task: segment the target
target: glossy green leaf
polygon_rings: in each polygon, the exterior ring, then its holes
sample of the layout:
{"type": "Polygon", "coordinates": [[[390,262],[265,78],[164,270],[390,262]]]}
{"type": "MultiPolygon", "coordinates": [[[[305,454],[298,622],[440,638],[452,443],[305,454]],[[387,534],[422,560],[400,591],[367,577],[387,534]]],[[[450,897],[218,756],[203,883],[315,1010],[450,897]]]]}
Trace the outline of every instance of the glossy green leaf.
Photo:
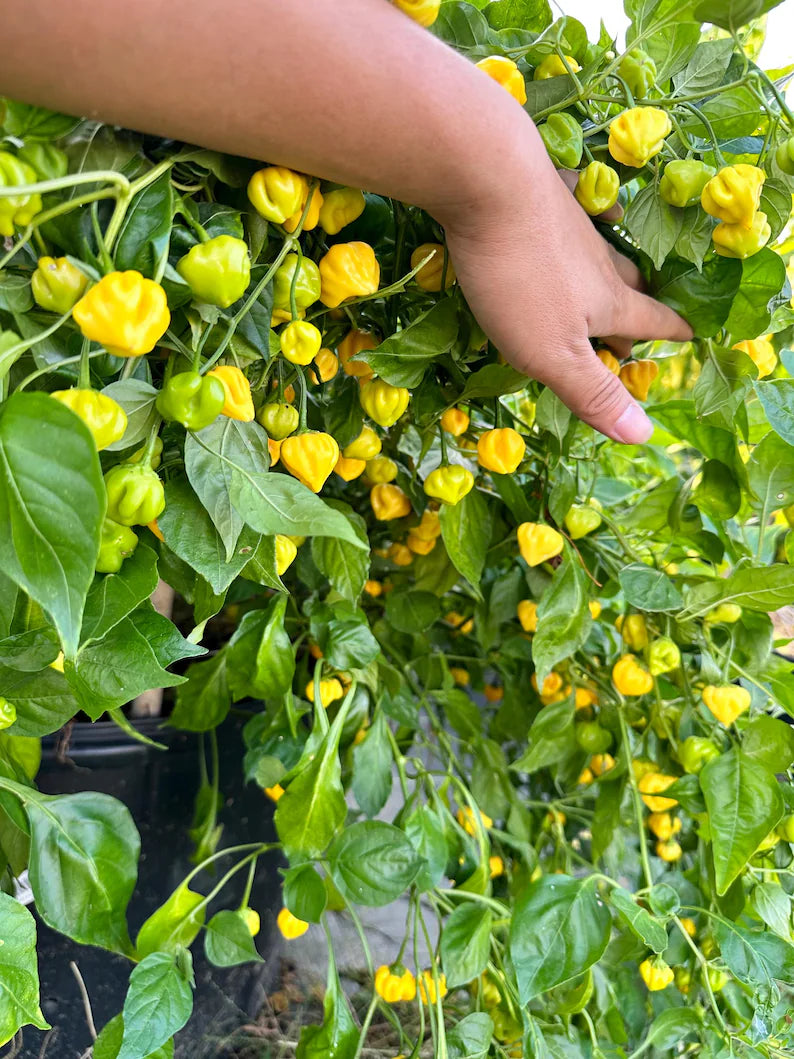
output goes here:
{"type": "Polygon", "coordinates": [[[679,610],[684,602],[673,582],[663,571],[636,562],[622,568],[619,574],[619,581],[628,602],[646,611],[659,612],[679,610]]]}
{"type": "Polygon", "coordinates": [[[545,680],[555,664],[570,657],[584,642],[592,625],[592,621],[588,606],[589,594],[584,573],[570,546],[566,544],[561,565],[555,571],[552,582],[542,596],[537,613],[537,629],[532,642],[532,653],[539,686],[545,680]]]}
{"type": "Polygon", "coordinates": [[[493,915],[488,907],[474,903],[464,902],[445,919],[441,935],[441,961],[449,989],[465,985],[479,977],[485,969],[490,956],[490,946],[493,915]]]}
{"type": "Polygon", "coordinates": [[[192,1011],[193,1003],[191,984],[172,955],[156,952],[149,955],[135,967],[130,977],[130,983],[123,1010],[124,1032],[118,1059],[140,1059],[162,1046],[186,1024],[192,1011]]]}
{"type": "Polygon", "coordinates": [[[421,862],[413,846],[404,832],[390,824],[378,821],[353,823],[335,841],[329,852],[330,871],[336,886],[351,902],[372,907],[381,907],[396,899],[410,886],[420,870],[421,862]]]}
{"type": "Polygon", "coordinates": [[[182,884],[143,922],[136,939],[136,956],[140,960],[154,952],[176,953],[179,947],[189,948],[204,924],[206,913],[206,906],[203,895],[192,890],[186,884],[182,884]]]}
{"type": "Polygon", "coordinates": [[[432,308],[414,320],[406,327],[387,338],[375,349],[362,352],[354,360],[368,363],[376,374],[395,386],[412,388],[418,386],[427,368],[433,360],[449,352],[458,336],[458,316],[456,300],[447,298],[437,302],[432,308]]]}
{"type": "Polygon", "coordinates": [[[483,494],[475,487],[456,505],[442,505],[440,520],[443,542],[449,556],[456,568],[469,583],[480,599],[479,586],[491,537],[491,509],[483,494]]]}
{"type": "Polygon", "coordinates": [[[0,998],[0,1046],[7,1044],[22,1026],[31,1025],[43,1030],[50,1028],[39,1007],[39,984],[36,951],[36,923],[28,909],[6,893],[0,891],[0,998]]]}
{"type": "Polygon", "coordinates": [[[205,941],[205,950],[207,958],[215,967],[230,967],[250,962],[263,962],[257,951],[251,933],[241,913],[234,910],[222,910],[214,915],[206,926],[205,941]]]}
{"type": "Polygon", "coordinates": [[[261,699],[278,698],[286,693],[291,686],[295,670],[295,655],[284,626],[287,598],[279,594],[265,609],[247,611],[228,644],[228,684],[234,700],[248,696],[261,699]]]}

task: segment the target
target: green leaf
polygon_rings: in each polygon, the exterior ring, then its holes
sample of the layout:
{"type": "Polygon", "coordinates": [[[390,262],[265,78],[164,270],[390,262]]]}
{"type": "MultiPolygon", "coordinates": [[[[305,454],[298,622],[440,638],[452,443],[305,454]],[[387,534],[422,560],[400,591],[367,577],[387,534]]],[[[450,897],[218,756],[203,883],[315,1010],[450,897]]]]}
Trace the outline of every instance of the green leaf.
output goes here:
{"type": "Polygon", "coordinates": [[[630,892],[621,887],[614,887],[609,894],[609,901],[616,910],[635,936],[656,953],[662,953],[668,946],[668,936],[665,927],[646,910],[639,906],[630,892]]]}
{"type": "Polygon", "coordinates": [[[728,30],[736,30],[778,6],[784,0],[703,0],[695,6],[694,15],[702,21],[709,22],[728,30]]]}
{"type": "MultiPolygon", "coordinates": [[[[494,1030],[494,1023],[490,1015],[484,1012],[475,1012],[466,1016],[455,1024],[447,1033],[446,1039],[448,1059],[485,1059],[488,1054],[494,1030]]],[[[521,0],[505,0],[505,2],[521,2],[521,0]]]]}
{"type": "Polygon", "coordinates": [[[309,863],[284,871],[283,897],[285,906],[298,918],[306,922],[319,923],[325,910],[328,899],[328,891],[324,880],[309,863]]]}
{"type": "Polygon", "coordinates": [[[755,390],[762,404],[769,423],[776,434],[789,444],[794,446],[794,379],[781,379],[765,382],[759,381],[755,383],[755,390]]]}
{"type": "Polygon", "coordinates": [[[754,448],[747,464],[747,472],[749,484],[767,517],[772,510],[786,506],[794,500],[794,447],[775,433],[770,432],[754,448]]]}
{"type": "Polygon", "coordinates": [[[588,607],[589,596],[584,574],[577,558],[570,547],[566,544],[562,563],[555,571],[551,584],[545,591],[539,604],[537,629],[532,642],[532,653],[539,686],[545,680],[555,664],[570,657],[585,641],[593,622],[588,607]]]}
{"type": "Polygon", "coordinates": [[[181,685],[177,691],[176,704],[169,720],[171,726],[188,731],[207,731],[214,728],[224,720],[230,708],[232,699],[228,684],[227,657],[226,652],[220,651],[212,659],[192,665],[187,672],[187,682],[181,685]]]}
{"type": "MultiPolygon", "coordinates": [[[[725,327],[737,340],[752,339],[765,332],[771,319],[771,302],[780,292],[786,280],[786,269],[782,258],[770,248],[765,248],[743,261],[741,283],[734,299],[725,327]]],[[[758,105],[756,101],[755,106],[756,120],[758,105]]]]}
{"type": "Polygon", "coordinates": [[[73,130],[78,123],[78,119],[52,110],[10,100],[4,100],[4,115],[2,123],[5,133],[29,142],[46,142],[64,136],[73,130]]]}
{"type": "Polygon", "coordinates": [[[699,1011],[693,1008],[676,1007],[664,1010],[654,1019],[643,1042],[646,1047],[653,1047],[661,1052],[673,1050],[688,1037],[698,1032],[702,1025],[702,1018],[699,1011]]]}
{"type": "Polygon", "coordinates": [[[84,603],[93,578],[106,502],[97,451],[91,434],[76,414],[44,393],[20,393],[12,395],[0,408],[0,526],[0,565],[5,573],[49,613],[59,633],[66,657],[73,657],[77,650],[84,603]]]}
{"type": "Polygon", "coordinates": [[[481,735],[482,731],[482,715],[478,706],[462,688],[453,688],[448,690],[433,690],[433,696],[443,707],[446,718],[451,728],[465,740],[470,741],[481,735]]]}
{"type": "Polygon", "coordinates": [[[528,377],[508,365],[496,364],[490,364],[469,375],[459,400],[464,401],[476,398],[487,398],[498,397],[523,390],[528,384],[528,377]]]}
{"type": "Polygon", "coordinates": [[[785,772],[794,762],[794,730],[790,724],[765,714],[761,714],[750,722],[742,732],[742,752],[746,758],[757,761],[774,774],[785,772]]]}
{"type": "Polygon", "coordinates": [[[136,880],[140,839],[128,809],[120,802],[105,794],[84,792],[57,796],[33,795],[24,788],[23,799],[31,830],[31,845],[29,875],[38,913],[47,925],[83,944],[98,946],[127,955],[132,952],[124,914],[136,880]]]}
{"type": "Polygon", "coordinates": [[[149,383],[139,379],[129,378],[111,383],[100,392],[111,398],[122,407],[127,415],[127,427],[121,439],[107,446],[107,451],[119,451],[129,449],[134,445],[143,443],[149,436],[158,416],[155,403],[158,392],[156,388],[149,383]]]}
{"type": "Polygon", "coordinates": [[[359,1030],[351,1015],[346,997],[341,987],[335,965],[333,952],[329,947],[328,960],[328,977],[323,1006],[323,1021],[321,1026],[306,1026],[302,1029],[296,1053],[296,1059],[354,1059],[358,1044],[359,1030]]]}
{"type": "Polygon", "coordinates": [[[383,712],[378,709],[363,741],[353,748],[353,767],[352,790],[358,804],[368,817],[375,817],[386,804],[392,788],[393,757],[387,721],[383,712]]]}
{"type": "Polygon", "coordinates": [[[226,548],[225,561],[231,562],[244,524],[243,519],[232,504],[231,487],[235,471],[256,474],[268,468],[270,463],[266,434],[256,422],[243,422],[220,415],[213,423],[197,433],[188,432],[185,441],[185,470],[188,480],[208,513],[226,548]]]}
{"type": "Polygon", "coordinates": [[[133,269],[150,278],[154,278],[159,262],[168,251],[174,207],[174,198],[171,180],[172,176],[170,168],[136,195],[124,215],[114,250],[114,267],[121,271],[133,269]]]}
{"type": "Polygon", "coordinates": [[[278,473],[251,475],[234,470],[230,492],[232,503],[249,526],[257,532],[265,534],[282,534],[300,536],[317,536],[338,537],[360,548],[369,548],[360,538],[348,519],[340,512],[331,507],[294,478],[278,473]]]}
{"type": "Polygon", "coordinates": [[[574,725],[575,705],[573,697],[569,697],[559,702],[549,704],[542,709],[533,723],[529,733],[529,747],[510,767],[515,771],[531,773],[555,763],[566,757],[576,746],[574,738],[574,725]]]}
{"type": "Polygon", "coordinates": [[[672,207],[662,199],[657,182],[653,182],[641,189],[631,201],[625,213],[624,222],[627,230],[637,243],[650,257],[657,269],[661,268],[667,256],[673,248],[680,233],[683,221],[683,211],[672,207]]]}
{"type": "Polygon", "coordinates": [[[437,302],[430,310],[418,317],[406,327],[387,338],[375,349],[362,352],[354,360],[369,363],[375,373],[394,386],[412,388],[419,385],[429,364],[435,359],[449,352],[457,339],[459,326],[457,304],[452,298],[446,298],[437,302]]]}
{"type": "Polygon", "coordinates": [[[709,815],[717,894],[724,894],[743,869],[762,841],[781,819],[784,809],[783,801],[775,775],[756,760],[747,756],[740,748],[734,748],[707,763],[699,777],[709,815]]]}
{"type": "Polygon", "coordinates": [[[750,904],[759,917],[771,930],[785,941],[790,943],[791,937],[791,925],[792,903],[791,898],[778,883],[768,882],[760,882],[753,888],[750,899],[750,904]]]}
{"type": "Polygon", "coordinates": [[[788,983],[794,976],[794,947],[773,933],[748,930],[721,918],[716,924],[715,933],[722,957],[730,971],[742,982],[753,987],[768,985],[775,979],[788,983]]]}
{"type": "Polygon", "coordinates": [[[0,664],[25,672],[39,672],[56,659],[61,647],[55,632],[49,625],[41,628],[33,628],[25,632],[15,634],[0,640],[0,664]]]}
{"type": "Polygon", "coordinates": [[[415,879],[422,865],[419,857],[405,833],[393,825],[379,821],[366,821],[352,824],[336,839],[328,853],[331,875],[338,889],[353,903],[373,907],[385,906],[404,893],[415,879]]]}
{"type": "Polygon", "coordinates": [[[435,623],[441,612],[441,601],[434,593],[409,590],[405,591],[395,590],[386,597],[385,618],[389,625],[399,632],[411,634],[425,631],[435,623]]]}
{"type": "Polygon", "coordinates": [[[205,923],[206,905],[202,894],[189,889],[188,884],[182,883],[142,924],[136,939],[136,958],[140,960],[156,951],[175,954],[178,948],[189,948],[205,923]]]}
{"type": "Polygon", "coordinates": [[[684,70],[674,77],[674,95],[686,95],[702,93],[721,84],[734,52],[734,42],[728,38],[719,40],[705,41],[699,46],[684,70]]]}
{"type": "Polygon", "coordinates": [[[751,359],[742,350],[722,349],[717,352],[709,351],[693,390],[696,412],[700,418],[718,413],[726,426],[732,425],[734,415],[750,390],[757,371],[751,359]]]}
{"type": "MultiPolygon", "coordinates": [[[[122,1043],[124,1031],[123,1015],[118,1014],[105,1025],[94,1043],[92,1053],[92,1059],[117,1059],[122,1043]]],[[[174,1059],[174,1043],[172,1038],[162,1046],[147,1055],[144,1059],[174,1059]]]]}
{"type": "Polygon", "coordinates": [[[456,568],[475,590],[477,597],[481,598],[479,586],[491,537],[491,508],[480,491],[474,488],[455,505],[442,505],[440,520],[443,541],[449,556],[456,568]]]}
{"type": "Polygon", "coordinates": [[[449,989],[453,989],[465,985],[479,977],[485,969],[490,955],[490,946],[493,915],[489,907],[464,901],[444,922],[441,937],[441,961],[449,989]]]}
{"type": "Polygon", "coordinates": [[[155,952],[146,957],[132,972],[123,1010],[124,1032],[118,1059],[140,1059],[163,1045],[186,1024],[192,1012],[193,1004],[191,985],[172,955],[155,952]]]}
{"type": "Polygon", "coordinates": [[[685,318],[699,337],[713,337],[725,323],[740,285],[742,276],[742,265],[740,261],[717,256],[705,262],[700,272],[695,264],[669,259],[665,263],[660,271],[652,276],[650,282],[650,293],[676,311],[685,318]]]}
{"type": "Polygon", "coordinates": [[[499,0],[490,3],[484,8],[483,13],[491,27],[497,30],[517,28],[534,32],[541,32],[552,24],[553,18],[548,0],[499,0]]]}
{"type": "Polygon", "coordinates": [[[208,961],[217,967],[229,967],[251,962],[262,962],[248,927],[239,911],[223,910],[214,915],[207,925],[205,936],[205,950],[208,961]]]}
{"type": "Polygon", "coordinates": [[[546,387],[539,396],[536,407],[536,424],[540,429],[550,431],[561,443],[570,425],[571,412],[550,388],[546,387]]]}
{"type": "Polygon", "coordinates": [[[357,615],[350,618],[340,617],[314,626],[314,615],[311,628],[316,631],[316,640],[328,664],[340,670],[365,667],[380,655],[380,647],[365,620],[357,615]]]}
{"type": "Polygon", "coordinates": [[[758,102],[748,85],[740,85],[707,99],[699,104],[696,109],[688,111],[681,116],[681,125],[683,129],[701,138],[707,138],[709,134],[707,126],[699,115],[703,116],[710,124],[717,139],[721,141],[751,135],[758,126],[758,102]]]}
{"type": "Polygon", "coordinates": [[[546,875],[531,884],[516,899],[510,930],[510,952],[516,975],[521,1003],[526,1004],[536,996],[581,974],[601,958],[609,941],[611,918],[606,907],[596,893],[592,880],[575,879],[563,874],[546,875]],[[549,953],[554,953],[554,960],[549,959],[549,953]]]}
{"type": "Polygon", "coordinates": [[[280,698],[290,689],[295,671],[295,654],[283,624],[288,597],[280,595],[272,599],[267,608],[246,612],[228,644],[228,680],[232,698],[237,700],[248,696],[261,699],[280,698]]]}
{"type": "Polygon", "coordinates": [[[28,673],[0,665],[0,686],[4,697],[15,704],[17,711],[17,719],[11,730],[16,736],[40,737],[56,731],[78,712],[79,706],[63,674],[48,667],[37,673],[28,673]]]}
{"type": "Polygon", "coordinates": [[[420,892],[426,892],[436,887],[443,878],[448,858],[447,845],[444,827],[437,814],[429,806],[425,805],[415,810],[405,821],[404,830],[422,862],[415,884],[420,892]]]}
{"type": "Polygon", "coordinates": [[[50,1028],[39,1007],[39,983],[36,953],[36,923],[28,909],[6,893],[0,892],[0,1046],[7,1044],[22,1026],[31,1025],[43,1030],[50,1028]]]}
{"type": "Polygon", "coordinates": [[[349,521],[365,548],[351,546],[348,542],[337,537],[314,537],[311,542],[312,559],[320,571],[328,578],[332,585],[341,596],[354,602],[359,598],[368,575],[370,566],[369,544],[365,520],[337,500],[328,503],[342,512],[349,521]]]}
{"type": "Polygon", "coordinates": [[[100,640],[117,624],[151,596],[158,583],[157,554],[150,548],[140,541],[131,557],[125,560],[119,572],[97,578],[90,589],[86,600],[81,631],[81,646],[93,640],[100,640]]]}
{"type": "Polygon", "coordinates": [[[672,581],[664,572],[640,563],[634,563],[620,569],[618,578],[628,603],[647,611],[660,612],[679,610],[683,604],[683,599],[672,581]]]}
{"type": "Polygon", "coordinates": [[[742,567],[727,578],[703,583],[692,588],[685,597],[685,608],[680,616],[681,620],[701,617],[716,604],[722,602],[732,602],[751,610],[768,612],[789,604],[794,595],[794,570],[787,564],[776,564],[762,568],[742,567]]]}

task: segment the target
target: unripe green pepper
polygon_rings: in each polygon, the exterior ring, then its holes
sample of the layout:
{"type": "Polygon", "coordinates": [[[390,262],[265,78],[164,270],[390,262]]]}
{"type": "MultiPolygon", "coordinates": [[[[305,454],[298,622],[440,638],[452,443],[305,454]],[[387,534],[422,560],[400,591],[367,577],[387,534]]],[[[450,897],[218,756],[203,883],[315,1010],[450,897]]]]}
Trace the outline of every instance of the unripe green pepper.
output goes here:
{"type": "Polygon", "coordinates": [[[288,403],[269,402],[262,406],[257,416],[259,423],[263,426],[270,438],[279,441],[293,433],[299,425],[299,411],[288,403]]]}
{"type": "Polygon", "coordinates": [[[714,168],[700,161],[692,159],[683,160],[679,159],[668,163],[661,178],[659,190],[661,198],[670,205],[681,208],[699,202],[704,187],[716,172],[714,168]]]}
{"type": "Polygon", "coordinates": [[[41,308],[62,315],[70,311],[82,296],[88,285],[88,277],[65,257],[55,258],[45,256],[40,258],[31,279],[31,288],[34,300],[41,308]]]}
{"type": "Polygon", "coordinates": [[[640,48],[633,48],[622,57],[617,71],[619,76],[626,84],[633,96],[641,98],[647,96],[648,92],[656,83],[657,69],[655,62],[647,53],[640,48]]]}
{"type": "Polygon", "coordinates": [[[572,539],[576,540],[582,538],[599,527],[602,522],[602,518],[597,507],[586,505],[573,505],[565,515],[564,522],[572,539]]]}
{"type": "Polygon", "coordinates": [[[15,705],[0,695],[0,730],[6,729],[15,723],[17,716],[17,711],[15,705]]]}
{"type": "Polygon", "coordinates": [[[618,173],[607,164],[597,161],[593,161],[584,169],[580,172],[575,189],[575,198],[590,216],[596,216],[610,209],[617,201],[620,185],[618,173]]]}
{"type": "Polygon", "coordinates": [[[678,758],[686,773],[699,774],[703,767],[711,760],[719,756],[720,751],[713,741],[704,737],[690,736],[679,746],[678,758]]]}
{"type": "Polygon", "coordinates": [[[251,262],[248,247],[244,240],[224,234],[194,246],[177,262],[176,269],[190,287],[194,298],[199,301],[225,308],[242,297],[249,283],[251,262]]]}
{"type": "Polygon", "coordinates": [[[276,272],[273,281],[274,309],[289,309],[291,304],[290,294],[294,275],[297,268],[297,278],[295,282],[295,301],[298,310],[305,309],[319,299],[321,291],[321,276],[317,264],[309,258],[303,256],[298,264],[298,254],[289,254],[276,272]]]}
{"type": "Polygon", "coordinates": [[[726,602],[717,605],[707,612],[703,619],[706,624],[732,624],[738,621],[742,615],[742,607],[738,604],[726,602]]]}
{"type": "Polygon", "coordinates": [[[590,754],[601,754],[608,750],[613,740],[612,734],[601,726],[597,721],[588,721],[575,724],[575,736],[578,746],[590,754]]]}
{"type": "Polygon", "coordinates": [[[581,161],[583,150],[583,133],[580,124],[572,115],[565,113],[558,113],[550,115],[546,122],[539,126],[538,131],[543,141],[551,160],[556,168],[575,169],[581,161]]]}
{"type": "Polygon", "coordinates": [[[788,814],[777,826],[777,832],[781,839],[790,843],[794,843],[794,814],[788,814]]]}
{"type": "Polygon", "coordinates": [[[176,374],[166,383],[157,398],[156,403],[157,410],[166,420],[177,422],[191,430],[200,430],[214,421],[222,411],[226,398],[226,392],[220,380],[210,375],[203,376],[195,370],[176,374]]]}
{"type": "Polygon", "coordinates": [[[99,573],[116,573],[121,569],[124,559],[132,555],[138,543],[138,537],[129,526],[122,525],[109,518],[105,518],[101,532],[100,547],[95,569],[99,573]]]}
{"type": "Polygon", "coordinates": [[[794,136],[791,136],[778,146],[775,157],[779,168],[788,175],[794,175],[794,136]]]}
{"type": "Polygon", "coordinates": [[[147,525],[158,517],[165,508],[164,487],[157,474],[150,466],[140,463],[122,463],[111,468],[104,477],[108,500],[107,511],[108,518],[124,526],[147,525]]]}
{"type": "MultiPolygon", "coordinates": [[[[15,226],[26,226],[43,207],[40,194],[24,194],[0,197],[0,235],[7,237],[13,236],[15,226]]],[[[38,175],[31,165],[9,152],[0,151],[0,187],[13,187],[32,184],[38,182],[38,175]]]]}
{"type": "Polygon", "coordinates": [[[17,152],[17,156],[33,168],[40,179],[51,179],[64,176],[68,170],[68,157],[65,152],[50,144],[42,143],[26,144],[17,152]]]}
{"type": "Polygon", "coordinates": [[[669,637],[659,637],[650,643],[648,655],[648,667],[651,673],[655,676],[675,670],[680,666],[681,658],[680,651],[677,645],[669,637]]]}

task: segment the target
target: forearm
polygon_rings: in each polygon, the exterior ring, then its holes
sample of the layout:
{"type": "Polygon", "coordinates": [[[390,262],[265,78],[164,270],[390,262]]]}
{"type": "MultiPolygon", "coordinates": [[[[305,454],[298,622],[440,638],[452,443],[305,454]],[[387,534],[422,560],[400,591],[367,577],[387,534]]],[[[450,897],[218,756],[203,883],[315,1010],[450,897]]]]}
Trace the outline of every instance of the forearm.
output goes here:
{"type": "Polygon", "coordinates": [[[291,167],[335,181],[372,190],[425,207],[443,221],[448,214],[463,212],[492,186],[495,160],[502,166],[510,154],[520,155],[524,170],[529,154],[544,173],[551,170],[530,120],[503,89],[384,0],[230,0],[214,4],[206,0],[137,0],[132,4],[111,0],[74,0],[62,5],[46,0],[5,0],[3,7],[4,58],[0,72],[0,93],[28,102],[291,167]]]}

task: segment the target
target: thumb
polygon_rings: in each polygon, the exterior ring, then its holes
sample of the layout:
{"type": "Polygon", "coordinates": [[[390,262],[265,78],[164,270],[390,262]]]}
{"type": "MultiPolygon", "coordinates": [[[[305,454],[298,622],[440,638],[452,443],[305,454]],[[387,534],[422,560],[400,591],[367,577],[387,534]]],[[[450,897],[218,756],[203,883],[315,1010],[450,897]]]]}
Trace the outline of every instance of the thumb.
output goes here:
{"type": "Polygon", "coordinates": [[[577,349],[550,362],[541,380],[555,392],[574,414],[608,437],[625,444],[639,444],[647,441],[653,431],[653,425],[642,408],[632,397],[618,378],[603,365],[588,343],[577,349]]]}

